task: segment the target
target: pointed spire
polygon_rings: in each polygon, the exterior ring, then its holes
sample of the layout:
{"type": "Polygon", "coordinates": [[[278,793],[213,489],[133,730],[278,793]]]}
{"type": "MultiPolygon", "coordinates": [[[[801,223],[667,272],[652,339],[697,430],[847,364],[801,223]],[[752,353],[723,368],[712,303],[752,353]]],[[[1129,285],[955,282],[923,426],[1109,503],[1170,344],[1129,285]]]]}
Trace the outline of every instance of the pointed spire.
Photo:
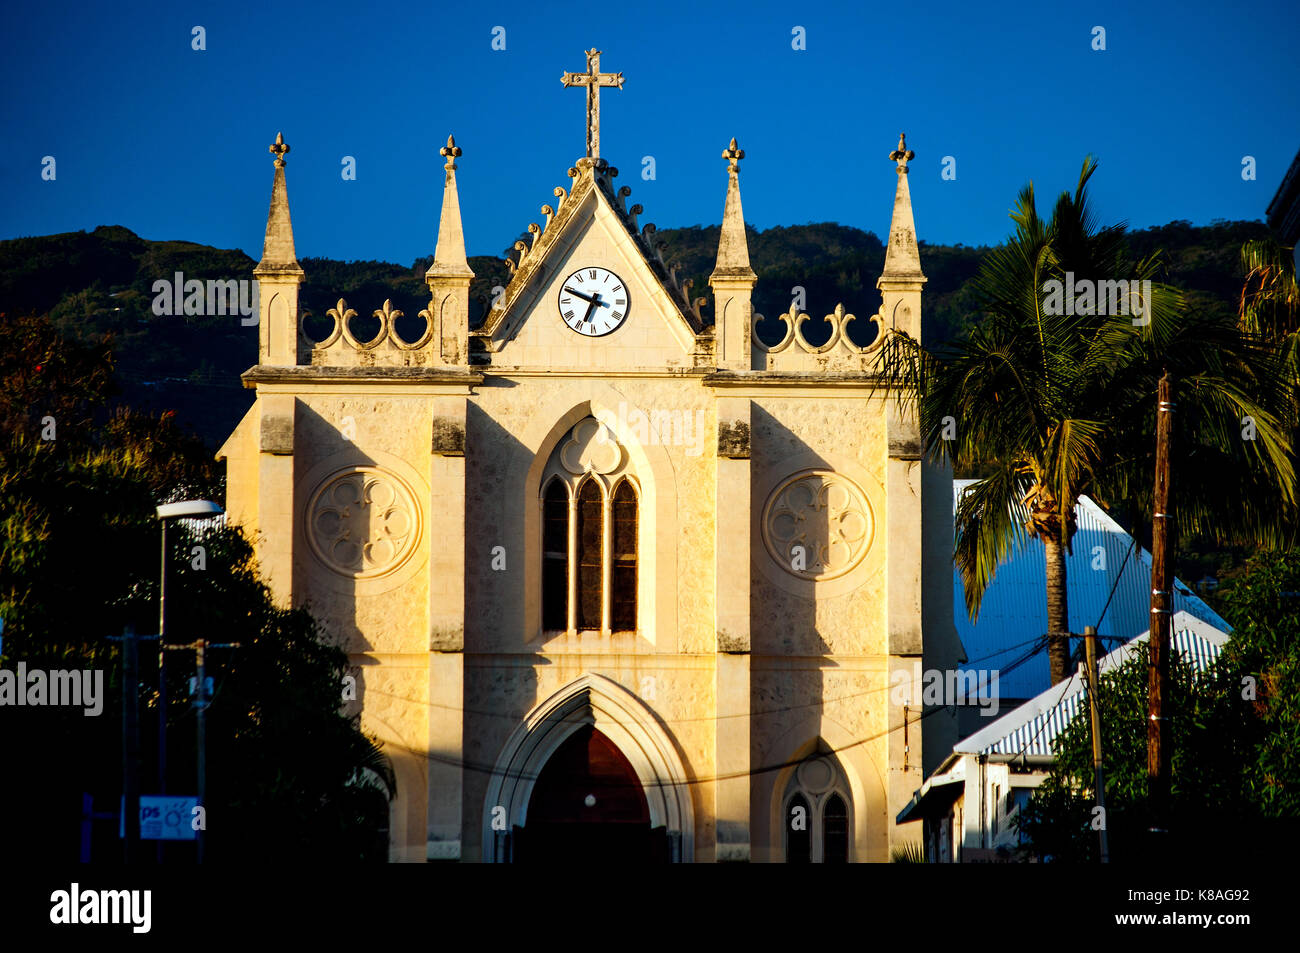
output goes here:
{"type": "Polygon", "coordinates": [[[914,152],[907,149],[904,134],[900,133],[898,148],[889,154],[889,158],[896,162],[897,187],[882,278],[923,278],[917,242],[908,181],[908,164],[915,156],[914,152]]]}
{"type": "Polygon", "coordinates": [[[737,147],[737,141],[733,136],[728,147],[722,154],[722,158],[728,160],[728,185],[715,268],[711,278],[737,278],[753,280],[757,277],[750,266],[742,205],[738,181],[739,160],[744,158],[745,152],[737,147]]]}
{"type": "Polygon", "coordinates": [[[462,149],[455,144],[454,137],[449,134],[446,145],[440,149],[440,155],[446,158],[443,201],[434,260],[427,274],[445,277],[474,277],[467,261],[455,174],[457,167],[455,160],[463,154],[462,149]]]}
{"type": "Polygon", "coordinates": [[[270,147],[270,152],[275,156],[274,163],[275,168],[273,190],[266,228],[262,258],[254,273],[269,273],[274,272],[303,274],[296,258],[287,192],[284,157],[290,150],[281,133],[277,133],[276,140],[270,147]]]}

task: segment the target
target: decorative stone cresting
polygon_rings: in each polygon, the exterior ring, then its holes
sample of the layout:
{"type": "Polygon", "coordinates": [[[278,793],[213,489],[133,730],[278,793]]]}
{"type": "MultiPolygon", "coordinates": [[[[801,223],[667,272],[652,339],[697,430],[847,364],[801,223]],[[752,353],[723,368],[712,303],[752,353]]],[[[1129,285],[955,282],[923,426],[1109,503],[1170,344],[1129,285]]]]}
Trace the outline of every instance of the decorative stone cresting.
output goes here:
{"type": "Polygon", "coordinates": [[[764,507],[761,526],[763,541],[771,557],[786,571],[799,578],[815,581],[824,581],[843,576],[858,565],[871,547],[874,533],[874,516],[865,495],[855,483],[842,475],[827,470],[805,470],[787,479],[774,490],[764,507]],[[803,547],[802,555],[795,548],[803,547]]]}
{"type": "Polygon", "coordinates": [[[324,479],[311,498],[307,511],[306,535],[312,550],[327,568],[345,577],[361,579],[383,575],[399,568],[417,547],[421,530],[419,511],[409,487],[393,474],[373,466],[356,466],[335,473],[324,479]]]}
{"type": "Polygon", "coordinates": [[[765,319],[761,314],[755,313],[752,328],[752,340],[755,347],[765,353],[778,354],[795,348],[809,354],[821,355],[839,351],[849,355],[863,355],[873,352],[884,342],[882,317],[878,312],[865,320],[876,325],[876,337],[865,347],[856,346],[848,336],[846,330],[848,323],[859,319],[851,313],[846,313],[842,304],[837,304],[833,312],[824,318],[831,326],[831,333],[826,342],[819,346],[809,343],[803,335],[802,326],[811,319],[809,314],[797,311],[793,304],[788,312],[777,316],[777,320],[787,325],[781,341],[769,347],[757,335],[757,325],[765,319]]]}
{"type": "Polygon", "coordinates": [[[322,341],[312,341],[304,335],[304,340],[311,351],[313,364],[366,363],[363,355],[369,355],[371,360],[379,358],[380,362],[402,364],[425,363],[425,355],[414,353],[436,349],[434,322],[429,309],[420,311],[418,317],[425,321],[424,331],[417,340],[409,342],[401,337],[396,328],[396,320],[404,316],[404,312],[392,306],[391,300],[386,299],[381,308],[373,311],[373,317],[380,321],[380,327],[374,338],[368,341],[361,341],[352,333],[351,322],[358,314],[340,298],[335,307],[327,311],[327,317],[333,320],[331,331],[322,341]]]}

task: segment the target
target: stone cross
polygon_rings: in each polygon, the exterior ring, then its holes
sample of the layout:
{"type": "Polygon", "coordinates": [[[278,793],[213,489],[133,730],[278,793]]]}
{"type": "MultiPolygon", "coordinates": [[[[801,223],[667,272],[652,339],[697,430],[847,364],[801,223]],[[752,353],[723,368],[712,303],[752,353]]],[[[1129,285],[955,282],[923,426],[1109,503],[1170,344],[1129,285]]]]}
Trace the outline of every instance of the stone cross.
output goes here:
{"type": "Polygon", "coordinates": [[[587,90],[587,129],[586,133],[587,157],[594,160],[599,158],[599,88],[603,86],[621,88],[625,79],[622,73],[601,73],[598,68],[601,51],[593,49],[586,51],[588,68],[586,73],[565,72],[562,76],[563,86],[585,86],[587,90]]]}
{"type": "Polygon", "coordinates": [[[912,160],[915,156],[914,152],[906,149],[904,133],[900,133],[900,137],[898,147],[895,151],[891,152],[889,158],[897,162],[897,170],[900,174],[904,174],[908,172],[907,163],[912,160]]]}
{"type": "Polygon", "coordinates": [[[269,151],[275,155],[274,165],[278,168],[282,168],[285,164],[284,157],[290,150],[290,146],[284,142],[282,134],[278,132],[275,143],[269,147],[269,151]]]}
{"type": "Polygon", "coordinates": [[[732,174],[738,174],[739,168],[739,161],[745,157],[745,151],[738,149],[737,139],[733,137],[730,141],[729,148],[722,153],[722,158],[729,160],[729,172],[732,174]]]}

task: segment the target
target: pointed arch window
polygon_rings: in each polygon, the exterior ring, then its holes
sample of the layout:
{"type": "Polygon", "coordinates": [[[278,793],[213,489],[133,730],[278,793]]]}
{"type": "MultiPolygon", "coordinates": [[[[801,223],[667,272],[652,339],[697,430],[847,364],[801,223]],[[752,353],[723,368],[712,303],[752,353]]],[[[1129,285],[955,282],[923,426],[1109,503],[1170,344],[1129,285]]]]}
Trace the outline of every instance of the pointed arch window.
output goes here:
{"type": "Polygon", "coordinates": [[[828,753],[815,755],[800,763],[791,777],[783,796],[786,863],[845,863],[849,861],[851,837],[851,799],[847,782],[833,755],[828,753]]]}
{"type": "Polygon", "coordinates": [[[822,812],[822,825],[823,863],[846,863],[848,859],[848,822],[847,809],[844,799],[837,793],[832,793],[826,800],[822,812]]]}
{"type": "Polygon", "coordinates": [[[578,609],[577,626],[578,630],[598,630],[602,628],[604,565],[604,501],[600,486],[593,478],[584,481],[579,492],[577,517],[578,609]]]}
{"type": "Polygon", "coordinates": [[[787,836],[786,859],[787,863],[811,863],[811,833],[809,829],[810,817],[808,801],[802,794],[796,792],[789,800],[785,812],[787,836]]]}
{"type": "Polygon", "coordinates": [[[568,576],[569,494],[565,482],[553,478],[546,488],[543,505],[543,560],[542,583],[543,627],[547,629],[566,629],[568,624],[568,576]]]}
{"type": "Polygon", "coordinates": [[[611,628],[616,631],[635,631],[637,627],[637,494],[627,478],[619,483],[614,495],[612,506],[613,517],[611,563],[611,628]]]}
{"type": "Polygon", "coordinates": [[[626,452],[604,426],[591,417],[581,420],[556,447],[543,474],[542,514],[541,623],[545,632],[635,632],[638,626],[640,489],[630,469],[626,452]]]}

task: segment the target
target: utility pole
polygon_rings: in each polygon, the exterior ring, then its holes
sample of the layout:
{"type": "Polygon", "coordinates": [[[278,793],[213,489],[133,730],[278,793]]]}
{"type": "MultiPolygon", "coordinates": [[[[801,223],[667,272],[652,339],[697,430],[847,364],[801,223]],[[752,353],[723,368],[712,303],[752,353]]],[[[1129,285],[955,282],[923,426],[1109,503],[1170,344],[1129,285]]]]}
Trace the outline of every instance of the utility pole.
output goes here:
{"type": "Polygon", "coordinates": [[[202,864],[205,856],[206,840],[206,711],[211,701],[207,691],[206,660],[206,651],[210,649],[239,648],[241,643],[211,643],[202,638],[190,643],[166,645],[166,649],[177,650],[183,649],[196,651],[196,676],[193,694],[196,723],[197,798],[199,807],[204,810],[203,825],[197,831],[196,862],[202,864]]]}
{"type": "MultiPolygon", "coordinates": [[[[158,676],[159,685],[158,706],[158,795],[166,794],[166,744],[167,690],[165,657],[166,644],[165,625],[165,597],[168,556],[167,541],[167,520],[161,520],[161,555],[160,578],[158,676]]],[[[156,845],[156,860],[160,866],[164,860],[164,841],[159,839],[156,845]]]]}
{"type": "Polygon", "coordinates": [[[209,700],[207,696],[205,658],[207,641],[202,639],[196,643],[196,659],[197,681],[195,696],[197,735],[197,792],[198,804],[203,811],[201,828],[197,831],[196,862],[201,865],[204,860],[206,840],[206,711],[209,700]]]}
{"type": "Polygon", "coordinates": [[[1099,685],[1099,677],[1097,665],[1096,628],[1088,625],[1085,630],[1086,667],[1090,713],[1096,802],[1101,811],[1101,826],[1099,830],[1100,854],[1100,863],[1109,863],[1108,841],[1103,770],[1098,689],[1099,685]]]}
{"type": "Polygon", "coordinates": [[[124,858],[127,865],[135,862],[138,851],[140,832],[139,819],[139,772],[140,766],[138,708],[138,643],[133,627],[127,625],[121,638],[122,664],[123,791],[124,858]]]}
{"type": "Polygon", "coordinates": [[[1157,441],[1153,509],[1152,579],[1149,649],[1148,795],[1152,816],[1151,832],[1165,833],[1167,828],[1170,792],[1170,713],[1166,705],[1169,676],[1169,665],[1172,588],[1170,551],[1172,515],[1170,459],[1175,404],[1172,400],[1171,379],[1167,368],[1158,385],[1157,441]]]}

